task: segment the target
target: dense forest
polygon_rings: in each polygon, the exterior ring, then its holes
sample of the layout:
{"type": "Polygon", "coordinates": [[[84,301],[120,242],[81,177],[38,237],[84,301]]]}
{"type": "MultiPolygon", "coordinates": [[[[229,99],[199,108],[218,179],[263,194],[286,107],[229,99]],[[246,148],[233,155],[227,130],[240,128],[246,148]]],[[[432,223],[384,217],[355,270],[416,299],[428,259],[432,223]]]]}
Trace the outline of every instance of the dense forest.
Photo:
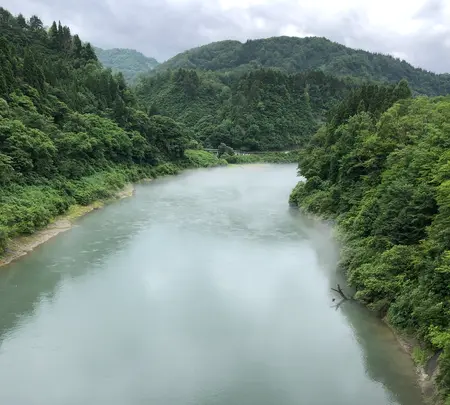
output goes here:
{"type": "Polygon", "coordinates": [[[390,324],[416,336],[424,343],[422,349],[416,348],[415,357],[418,362],[427,360],[427,351],[434,353],[442,350],[438,380],[442,391],[450,401],[450,152],[450,97],[412,98],[406,83],[402,82],[397,88],[365,86],[353,91],[341,102],[327,122],[311,139],[309,145],[300,152],[299,172],[307,179],[298,183],[289,200],[308,212],[335,220],[341,232],[344,247],[341,264],[347,274],[349,282],[357,289],[356,298],[387,318],[390,324]]]}
{"type": "Polygon", "coordinates": [[[250,40],[243,44],[237,41],[222,41],[186,51],[165,62],[137,82],[136,91],[138,99],[150,112],[167,116],[185,124],[197,141],[211,148],[217,148],[219,144],[224,143],[236,149],[254,151],[295,149],[304,146],[311,136],[325,121],[332,108],[354,88],[366,84],[398,83],[406,78],[414,95],[443,95],[450,92],[450,75],[439,75],[416,68],[405,62],[389,56],[351,49],[323,38],[305,38],[275,37],[261,40],[250,40]]]}
{"type": "Polygon", "coordinates": [[[110,49],[105,50],[97,47],[93,47],[98,59],[104,67],[112,69],[113,73],[122,72],[125,79],[128,84],[132,84],[135,83],[139,76],[147,73],[157,67],[159,63],[156,59],[148,57],[135,50],[118,48],[110,49]]]}
{"type": "Polygon", "coordinates": [[[299,160],[300,174],[306,178],[293,191],[289,202],[311,213],[334,220],[341,231],[344,248],[341,265],[357,292],[355,297],[389,320],[390,324],[417,336],[423,344],[414,357],[423,362],[429,354],[441,351],[439,385],[444,395],[450,396],[450,97],[450,76],[430,73],[388,56],[353,50],[322,38],[273,38],[246,42],[226,41],[187,51],[164,63],[130,89],[121,70],[125,70],[130,81],[147,61],[130,51],[109,54],[105,69],[98,59],[94,48],[58,22],[45,29],[39,17],[14,16],[0,7],[0,255],[6,248],[9,239],[17,235],[33,233],[76,204],[84,205],[111,196],[128,181],[177,172],[180,168],[212,166],[226,162],[200,149],[204,146],[217,148],[229,163],[299,160]],[[257,151],[301,149],[299,153],[234,156],[232,148],[257,151]],[[438,97],[414,97],[421,94],[438,97]]]}
{"type": "Polygon", "coordinates": [[[139,109],[133,92],[127,87],[123,75],[102,67],[90,43],[83,43],[77,35],[72,35],[68,27],[55,23],[47,30],[38,17],[34,16],[27,20],[21,15],[14,17],[6,9],[0,10],[0,252],[5,249],[8,239],[16,235],[31,233],[64,212],[73,204],[85,204],[109,196],[126,182],[141,177],[174,172],[182,165],[212,163],[184,153],[187,147],[198,147],[185,127],[169,118],[158,115],[149,116],[139,109]]]}
{"type": "Polygon", "coordinates": [[[437,74],[413,67],[407,62],[387,55],[352,49],[324,38],[314,37],[299,38],[282,36],[264,39],[250,40],[244,43],[236,41],[225,41],[217,42],[189,50],[179,54],[158,66],[155,72],[159,72],[169,69],[175,70],[180,68],[219,71],[235,71],[244,72],[260,68],[276,68],[288,73],[294,73],[318,70],[330,75],[340,77],[350,77],[364,81],[396,83],[405,78],[410,84],[414,93],[428,95],[444,95],[450,93],[450,74],[437,74]]]}
{"type": "Polygon", "coordinates": [[[329,76],[321,72],[308,72],[289,75],[274,69],[256,69],[243,74],[233,71],[222,73],[185,69],[177,69],[142,78],[136,88],[136,93],[139,100],[149,108],[150,114],[158,113],[184,123],[192,132],[193,136],[207,147],[217,148],[220,143],[224,143],[234,148],[248,151],[294,149],[303,145],[325,119],[327,113],[336,102],[344,98],[345,94],[357,84],[348,79],[344,80],[329,76]]]}

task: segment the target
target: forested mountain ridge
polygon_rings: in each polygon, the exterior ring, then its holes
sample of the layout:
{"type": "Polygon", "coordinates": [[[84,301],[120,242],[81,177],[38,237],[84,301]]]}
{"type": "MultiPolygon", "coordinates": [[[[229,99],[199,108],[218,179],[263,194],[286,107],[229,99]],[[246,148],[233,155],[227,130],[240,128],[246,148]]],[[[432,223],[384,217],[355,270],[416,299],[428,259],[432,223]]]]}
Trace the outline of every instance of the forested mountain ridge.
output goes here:
{"type": "Polygon", "coordinates": [[[429,95],[444,95],[450,93],[450,74],[436,74],[413,66],[406,62],[388,55],[353,49],[321,37],[307,37],[303,38],[282,36],[263,39],[249,40],[244,43],[237,41],[221,41],[188,50],[177,55],[158,66],[155,72],[161,72],[168,69],[195,69],[219,71],[246,71],[258,68],[278,68],[287,73],[305,72],[312,70],[319,70],[332,76],[357,78],[363,81],[384,82],[396,83],[403,79],[407,79],[415,93],[429,95]]]}
{"type": "MultiPolygon", "coordinates": [[[[185,150],[191,141],[188,131],[181,125],[167,117],[149,116],[139,108],[133,92],[127,87],[122,73],[113,74],[111,70],[102,68],[91,45],[82,42],[77,35],[72,35],[68,27],[55,23],[47,30],[36,15],[27,20],[20,14],[16,17],[0,7],[0,255],[9,238],[19,234],[30,233],[46,224],[57,215],[63,213],[72,204],[86,204],[97,199],[107,197],[128,180],[153,173],[153,168],[166,162],[183,162],[185,150]]],[[[166,165],[157,170],[173,172],[173,166],[166,165]]]]}
{"type": "Polygon", "coordinates": [[[127,83],[134,83],[140,75],[145,74],[154,69],[160,64],[156,59],[147,56],[135,50],[122,48],[104,49],[94,47],[95,52],[99,61],[107,68],[111,68],[114,73],[122,72],[127,83]]]}
{"type": "Polygon", "coordinates": [[[243,74],[221,74],[191,70],[180,69],[173,72],[167,71],[156,76],[142,79],[136,88],[137,97],[155,113],[165,115],[182,122],[192,130],[193,136],[206,146],[215,148],[222,142],[234,148],[249,150],[276,150],[297,148],[314,133],[318,124],[334,101],[341,98],[349,85],[345,82],[328,77],[322,73],[311,72],[307,74],[288,75],[271,69],[259,69],[243,74]]]}
{"type": "MultiPolygon", "coordinates": [[[[192,136],[208,147],[217,148],[219,144],[224,143],[234,148],[245,150],[281,150],[298,148],[306,145],[310,137],[325,120],[333,109],[353,89],[360,85],[350,78],[338,78],[317,71],[289,74],[273,69],[256,69],[245,73],[233,72],[217,72],[183,69],[173,70],[142,78],[136,87],[136,93],[139,100],[150,109],[150,114],[161,114],[182,122],[192,131],[192,136]]],[[[374,83],[367,88],[379,88],[374,83]]],[[[398,85],[390,85],[393,90],[398,85]]]]}
{"type": "MultiPolygon", "coordinates": [[[[305,58],[309,70],[297,72],[303,59],[294,60],[294,70],[282,66],[289,51],[272,52],[272,40],[250,41],[248,45],[227,41],[225,54],[218,45],[213,54],[200,60],[219,61],[212,72],[206,68],[165,70],[140,82],[135,92],[128,87],[122,74],[101,67],[92,46],[71,33],[68,27],[55,23],[47,31],[38,17],[14,16],[0,7],[0,255],[10,237],[33,232],[76,203],[83,204],[108,196],[127,181],[154,174],[156,170],[172,174],[176,168],[169,162],[184,163],[186,148],[197,145],[193,137],[212,147],[224,142],[234,147],[260,150],[301,146],[300,168],[307,181],[299,184],[292,193],[291,202],[315,214],[334,219],[345,235],[342,265],[350,281],[358,290],[356,298],[389,319],[393,326],[416,334],[424,344],[417,352],[417,362],[426,359],[426,349],[439,354],[439,384],[444,395],[450,395],[450,132],[450,97],[411,97],[411,91],[403,77],[409,78],[415,90],[421,89],[430,94],[448,91],[446,75],[436,75],[412,68],[412,78],[397,72],[387,80],[393,84],[361,84],[361,75],[352,80],[348,78],[346,58],[340,59],[338,53],[326,64],[341,60],[342,65],[334,64],[338,77],[327,74],[323,62],[329,41],[321,40],[324,50],[317,60],[305,58]],[[258,55],[259,66],[233,49],[244,46],[256,49],[249,55],[258,55]],[[265,61],[262,43],[271,49],[265,61]]],[[[203,166],[203,159],[214,165],[214,157],[203,151],[201,158],[190,151],[186,157],[192,163],[203,166]]],[[[379,64],[373,64],[367,74],[382,80],[390,70],[377,71],[379,64]]]]}
{"type": "Polygon", "coordinates": [[[356,298],[389,320],[391,325],[417,337],[422,344],[414,349],[414,360],[423,367],[432,354],[439,353],[439,388],[449,404],[450,399],[450,144],[448,125],[450,121],[450,97],[412,98],[407,87],[405,82],[392,91],[364,86],[350,93],[334,111],[326,123],[312,138],[308,146],[300,152],[299,172],[308,180],[297,183],[289,201],[309,212],[335,221],[340,230],[344,246],[341,263],[350,283],[357,289],[356,298]]]}
{"type": "Polygon", "coordinates": [[[159,66],[148,75],[141,77],[136,86],[136,93],[140,102],[155,113],[161,114],[184,123],[192,132],[193,136],[206,146],[215,148],[222,143],[242,150],[281,150],[301,147],[324,121],[335,104],[344,99],[351,89],[364,84],[381,85],[387,83],[395,85],[406,78],[415,96],[422,93],[429,95],[446,94],[450,93],[450,75],[439,75],[416,68],[405,62],[390,56],[351,49],[323,38],[311,37],[306,38],[275,37],[241,43],[237,41],[221,41],[183,52],[159,66]]]}

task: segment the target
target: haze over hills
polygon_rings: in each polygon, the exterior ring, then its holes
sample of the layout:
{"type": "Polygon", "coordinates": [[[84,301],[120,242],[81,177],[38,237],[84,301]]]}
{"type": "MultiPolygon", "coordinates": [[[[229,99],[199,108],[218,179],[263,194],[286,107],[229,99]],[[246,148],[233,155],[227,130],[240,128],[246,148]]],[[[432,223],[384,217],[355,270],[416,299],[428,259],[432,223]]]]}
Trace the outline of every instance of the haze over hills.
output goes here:
{"type": "Polygon", "coordinates": [[[278,68],[288,73],[304,72],[311,70],[320,70],[325,73],[340,77],[349,76],[367,81],[386,82],[394,83],[403,79],[407,79],[416,94],[437,95],[450,93],[450,74],[436,74],[413,66],[405,61],[386,55],[353,49],[321,37],[307,37],[303,38],[282,36],[264,39],[250,40],[244,43],[237,41],[222,41],[191,49],[179,54],[158,66],[155,72],[160,72],[169,69],[185,68],[219,71],[237,70],[244,71],[251,69],[263,67],[268,68],[278,68]]]}
{"type": "Polygon", "coordinates": [[[133,84],[139,75],[147,73],[159,65],[159,63],[156,59],[146,56],[140,52],[132,49],[115,48],[106,50],[95,47],[94,50],[99,60],[105,67],[110,68],[115,72],[120,71],[123,73],[126,81],[133,84]]]}
{"type": "Polygon", "coordinates": [[[375,54],[346,47],[324,38],[312,37],[302,38],[285,36],[256,40],[250,40],[245,43],[234,41],[221,41],[186,51],[161,64],[138,82],[136,90],[139,100],[154,112],[165,115],[183,123],[192,131],[197,140],[210,147],[216,147],[223,142],[235,148],[254,150],[287,149],[301,146],[325,120],[333,105],[345,98],[350,90],[364,83],[371,83],[371,93],[378,93],[377,85],[391,84],[395,86],[403,79],[407,80],[415,95],[442,95],[450,92],[450,75],[437,74],[416,68],[405,62],[388,55],[375,54]]]}
{"type": "MultiPolygon", "coordinates": [[[[0,7],[0,254],[8,249],[11,238],[39,230],[74,205],[84,205],[113,196],[124,184],[190,167],[203,167],[225,163],[248,163],[247,156],[236,156],[229,147],[259,150],[298,148],[299,168],[306,181],[299,182],[291,196],[291,203],[311,213],[333,221],[344,244],[340,264],[356,292],[354,298],[372,309],[399,331],[411,334],[419,341],[412,354],[418,364],[436,363],[436,387],[447,405],[450,401],[450,97],[413,97],[405,77],[417,94],[440,95],[449,92],[450,75],[435,75],[388,56],[349,49],[322,38],[298,38],[282,37],[246,42],[225,41],[183,52],[140,80],[135,87],[128,87],[122,74],[103,68],[90,44],[82,41],[69,27],[54,22],[48,30],[37,16],[14,15],[0,7]],[[221,160],[203,150],[202,146],[217,146],[224,152],[221,160]]],[[[123,68],[129,68],[138,52],[118,50],[126,62],[123,68]]],[[[132,71],[149,67],[146,60],[132,71]]]]}

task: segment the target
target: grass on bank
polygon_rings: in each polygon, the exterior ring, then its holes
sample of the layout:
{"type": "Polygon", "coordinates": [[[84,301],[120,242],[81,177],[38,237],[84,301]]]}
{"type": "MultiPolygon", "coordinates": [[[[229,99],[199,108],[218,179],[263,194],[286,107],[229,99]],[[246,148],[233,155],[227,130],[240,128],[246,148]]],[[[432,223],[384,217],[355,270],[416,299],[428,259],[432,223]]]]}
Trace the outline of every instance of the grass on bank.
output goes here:
{"type": "Polygon", "coordinates": [[[14,184],[1,188],[0,199],[0,255],[4,252],[10,239],[22,235],[29,235],[51,223],[54,219],[61,215],[69,215],[69,219],[82,215],[88,205],[95,203],[101,206],[101,202],[112,198],[128,183],[138,181],[145,178],[155,178],[167,175],[174,175],[186,168],[209,167],[226,164],[226,162],[207,152],[198,150],[187,150],[185,154],[186,158],[178,163],[166,163],[156,166],[135,165],[125,166],[112,166],[88,176],[75,180],[60,177],[50,180],[45,180],[34,185],[14,184]]]}
{"type": "Polygon", "coordinates": [[[225,154],[221,157],[224,159],[230,164],[241,164],[264,163],[298,163],[298,151],[291,151],[289,152],[271,152],[254,154],[242,155],[229,155],[225,154]]]}
{"type": "Polygon", "coordinates": [[[220,159],[215,155],[209,152],[202,150],[186,150],[185,152],[186,162],[188,167],[200,168],[213,167],[218,166],[227,165],[227,161],[224,159],[220,159]]]}
{"type": "Polygon", "coordinates": [[[282,152],[253,155],[243,155],[225,156],[220,159],[215,155],[203,150],[185,150],[185,159],[174,163],[165,163],[157,166],[135,165],[123,166],[117,165],[106,168],[91,175],[75,180],[59,177],[32,185],[15,184],[2,188],[0,195],[0,255],[4,252],[10,239],[22,235],[29,235],[51,223],[54,219],[61,215],[69,215],[69,219],[79,217],[88,205],[107,200],[113,198],[127,183],[136,182],[145,178],[155,178],[167,175],[174,175],[187,168],[202,168],[233,164],[270,163],[287,163],[294,162],[297,157],[297,152],[286,153],[282,152]]]}

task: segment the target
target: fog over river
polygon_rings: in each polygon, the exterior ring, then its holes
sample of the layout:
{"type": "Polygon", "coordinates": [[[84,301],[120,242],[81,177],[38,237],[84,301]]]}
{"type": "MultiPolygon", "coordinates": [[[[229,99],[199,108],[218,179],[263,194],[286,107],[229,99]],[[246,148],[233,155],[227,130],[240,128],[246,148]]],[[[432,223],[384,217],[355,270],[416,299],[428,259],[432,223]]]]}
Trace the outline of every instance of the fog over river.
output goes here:
{"type": "Polygon", "coordinates": [[[378,320],[357,304],[347,302],[335,311],[330,290],[337,283],[336,268],[338,249],[325,225],[304,218],[300,212],[288,207],[288,197],[297,180],[295,165],[250,165],[191,171],[136,186],[135,196],[111,204],[80,219],[71,230],[56,237],[26,257],[0,270],[0,405],[289,405],[422,405],[412,362],[400,348],[391,332],[378,320]]]}

